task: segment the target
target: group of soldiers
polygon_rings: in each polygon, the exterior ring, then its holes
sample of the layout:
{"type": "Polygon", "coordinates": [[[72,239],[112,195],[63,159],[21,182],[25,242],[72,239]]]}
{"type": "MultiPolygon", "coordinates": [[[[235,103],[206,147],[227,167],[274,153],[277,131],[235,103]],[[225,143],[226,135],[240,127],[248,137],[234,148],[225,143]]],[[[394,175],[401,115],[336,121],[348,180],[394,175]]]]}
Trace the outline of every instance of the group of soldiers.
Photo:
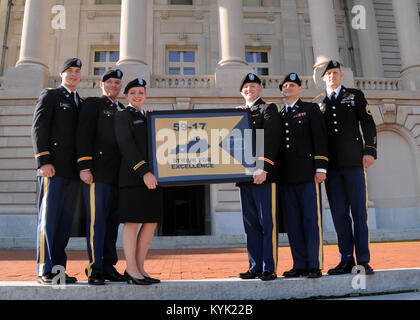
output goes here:
{"type": "MultiPolygon", "coordinates": [[[[253,182],[239,182],[241,201],[249,261],[249,270],[238,275],[243,279],[259,278],[265,281],[277,278],[277,260],[278,212],[283,212],[293,258],[293,268],[282,275],[288,277],[321,278],[323,269],[321,184],[324,180],[337,235],[341,261],[329,274],[349,273],[356,264],[353,253],[355,248],[357,264],[364,267],[366,274],[372,274],[374,269],[370,268],[366,169],[375,163],[376,155],[376,128],[367,101],[360,90],[346,88],[340,84],[343,76],[339,62],[332,60],[328,64],[322,77],[328,87],[322,104],[303,102],[300,97],[302,91],[301,80],[295,72],[287,75],[279,88],[285,98],[285,106],[279,111],[276,104],[264,102],[261,97],[262,89],[261,79],[256,74],[248,73],[242,82],[240,90],[250,111],[254,129],[264,129],[264,154],[257,159],[262,165],[253,173],[253,182]]],[[[89,260],[86,270],[89,284],[102,285],[107,281],[118,282],[127,280],[114,268],[117,261],[116,241],[118,230],[118,179],[121,157],[114,128],[115,113],[126,108],[118,100],[122,85],[123,72],[119,69],[107,71],[101,79],[102,96],[81,99],[76,90],[81,78],[82,61],[76,57],[64,62],[60,70],[62,82],[58,88],[44,90],[37,101],[32,126],[32,137],[38,169],[37,173],[39,186],[37,244],[37,281],[42,284],[53,284],[57,272],[53,266],[66,266],[67,259],[65,249],[69,241],[77,199],[81,187],[87,211],[87,245],[89,260]]],[[[76,283],[77,278],[65,274],[65,283],[76,283]]]]}
{"type": "Polygon", "coordinates": [[[316,98],[323,98],[321,103],[305,102],[300,99],[302,84],[297,73],[289,73],[278,87],[286,100],[280,111],[274,103],[267,103],[261,99],[262,88],[261,80],[257,75],[250,73],[243,80],[240,90],[251,113],[253,129],[264,129],[264,152],[257,158],[262,162],[254,173],[252,182],[239,183],[244,226],[247,242],[249,269],[238,276],[243,279],[259,279],[269,281],[277,278],[277,240],[279,217],[283,216],[293,259],[293,268],[283,273],[283,277],[297,277],[318,278],[322,276],[323,262],[321,183],[325,181],[325,185],[334,225],[337,234],[340,262],[336,267],[327,271],[329,275],[350,273],[356,265],[368,275],[375,273],[370,265],[368,218],[368,202],[366,169],[374,164],[377,154],[376,128],[370,109],[362,91],[344,87],[341,82],[344,75],[338,61],[330,60],[324,69],[322,78],[326,85],[326,92],[316,98]]]}
{"type": "MultiPolygon", "coordinates": [[[[121,157],[114,130],[114,115],[125,107],[118,100],[122,85],[122,70],[110,70],[103,75],[100,84],[103,95],[82,100],[76,91],[80,78],[82,63],[80,59],[74,58],[66,60],[60,70],[62,82],[58,88],[43,90],[36,105],[32,127],[32,137],[38,169],[37,173],[40,190],[38,206],[37,255],[37,281],[42,284],[52,284],[57,273],[53,266],[66,267],[67,259],[65,249],[68,243],[80,188],[82,188],[87,212],[86,238],[89,261],[85,271],[90,284],[97,285],[105,284],[105,280],[118,282],[127,280],[115,268],[118,259],[116,245],[119,224],[118,213],[118,182],[121,157]]],[[[65,274],[65,283],[75,283],[78,279],[65,274]]]]}

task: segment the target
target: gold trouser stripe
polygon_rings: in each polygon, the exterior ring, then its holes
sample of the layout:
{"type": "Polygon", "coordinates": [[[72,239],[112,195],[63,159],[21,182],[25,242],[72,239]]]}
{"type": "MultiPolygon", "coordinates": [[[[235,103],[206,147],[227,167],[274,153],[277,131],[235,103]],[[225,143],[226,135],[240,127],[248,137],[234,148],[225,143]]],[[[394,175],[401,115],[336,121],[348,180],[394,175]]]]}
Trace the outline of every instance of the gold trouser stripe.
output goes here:
{"type": "Polygon", "coordinates": [[[45,177],[43,177],[43,190],[42,207],[41,218],[40,237],[40,241],[39,246],[40,250],[39,265],[39,271],[38,273],[41,277],[44,273],[45,257],[45,235],[46,213],[47,202],[48,190],[48,182],[49,178],[45,177]]]}
{"type": "Polygon", "coordinates": [[[323,269],[323,241],[322,230],[321,211],[320,199],[319,184],[317,183],[315,183],[316,190],[317,204],[317,215],[318,219],[319,239],[319,263],[320,269],[323,269]]]}
{"type": "Polygon", "coordinates": [[[273,224],[272,239],[273,251],[274,269],[276,269],[272,271],[277,272],[277,267],[278,259],[277,254],[278,256],[278,251],[277,230],[277,199],[276,192],[277,188],[276,187],[276,183],[272,183],[272,200],[271,198],[272,204],[272,220],[273,224]]]}
{"type": "Polygon", "coordinates": [[[95,263],[94,242],[94,229],[96,208],[95,207],[95,183],[90,184],[90,237],[89,242],[91,250],[92,262],[89,263],[87,269],[88,273],[88,277],[90,277],[92,272],[92,270],[91,266],[95,263]]]}
{"type": "Polygon", "coordinates": [[[366,212],[367,218],[366,222],[368,230],[368,248],[370,251],[370,237],[369,226],[368,209],[368,195],[367,178],[367,174],[365,166],[364,169],[364,174],[365,184],[366,202],[366,212]]]}

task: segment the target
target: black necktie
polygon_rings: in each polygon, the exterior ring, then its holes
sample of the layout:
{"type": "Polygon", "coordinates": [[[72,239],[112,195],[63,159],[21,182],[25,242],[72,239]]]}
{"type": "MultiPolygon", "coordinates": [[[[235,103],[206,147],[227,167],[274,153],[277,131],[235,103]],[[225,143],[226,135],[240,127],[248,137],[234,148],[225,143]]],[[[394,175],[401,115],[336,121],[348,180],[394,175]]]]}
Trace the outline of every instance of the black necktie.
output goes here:
{"type": "Polygon", "coordinates": [[[78,106],[77,99],[75,99],[75,92],[71,92],[70,95],[70,97],[75,104],[77,109],[78,109],[78,106]]]}
{"type": "Polygon", "coordinates": [[[336,93],[334,90],[331,94],[331,95],[330,99],[332,103],[335,103],[336,102],[336,98],[335,95],[336,97],[336,93]]]}
{"type": "Polygon", "coordinates": [[[287,112],[286,113],[287,117],[290,117],[292,114],[293,113],[292,108],[291,106],[287,106],[287,112]]]}

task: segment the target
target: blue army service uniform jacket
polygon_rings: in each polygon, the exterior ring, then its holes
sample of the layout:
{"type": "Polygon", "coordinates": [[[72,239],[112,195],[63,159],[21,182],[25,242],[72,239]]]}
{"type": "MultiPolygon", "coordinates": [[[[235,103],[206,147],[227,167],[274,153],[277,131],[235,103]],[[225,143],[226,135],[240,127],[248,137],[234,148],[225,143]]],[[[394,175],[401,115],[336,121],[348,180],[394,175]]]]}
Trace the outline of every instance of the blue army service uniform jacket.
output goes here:
{"type": "Polygon", "coordinates": [[[323,117],[318,105],[314,103],[304,102],[299,99],[293,108],[292,112],[288,114],[284,108],[280,111],[283,135],[282,136],[281,150],[279,155],[281,166],[280,172],[281,184],[297,184],[313,182],[316,169],[327,169],[328,165],[328,156],[327,135],[323,117]]]}
{"type": "Polygon", "coordinates": [[[357,89],[351,89],[342,87],[334,105],[327,96],[323,101],[325,105],[324,117],[328,135],[329,157],[329,167],[335,169],[347,167],[363,167],[362,161],[363,155],[370,155],[377,159],[377,144],[376,127],[368,104],[362,91],[357,89]],[[359,127],[359,123],[363,133],[363,140],[359,127]]]}
{"type": "MultiPolygon", "coordinates": [[[[263,99],[259,98],[250,109],[253,133],[253,144],[258,156],[257,161],[258,167],[267,172],[267,178],[264,183],[278,182],[278,167],[276,164],[277,157],[279,150],[281,132],[279,124],[279,113],[276,104],[272,103],[266,103],[263,99]],[[262,146],[256,144],[255,137],[257,129],[264,129],[264,152],[260,151],[262,146]]],[[[237,183],[238,187],[244,183],[237,183]]]]}
{"type": "Polygon", "coordinates": [[[114,130],[114,119],[118,109],[122,110],[125,107],[119,102],[118,107],[106,96],[97,97],[87,98],[82,105],[79,120],[77,135],[77,160],[79,170],[90,169],[94,177],[94,181],[98,183],[117,184],[120,165],[121,156],[114,130]]]}
{"type": "MultiPolygon", "coordinates": [[[[55,168],[56,176],[67,178],[77,178],[78,174],[76,162],[76,132],[78,120],[78,108],[73,98],[63,86],[53,89],[47,89],[42,92],[36,104],[32,128],[32,139],[38,168],[46,164],[52,164],[55,168]]],[[[82,101],[76,92],[80,107],[82,101]]]]}

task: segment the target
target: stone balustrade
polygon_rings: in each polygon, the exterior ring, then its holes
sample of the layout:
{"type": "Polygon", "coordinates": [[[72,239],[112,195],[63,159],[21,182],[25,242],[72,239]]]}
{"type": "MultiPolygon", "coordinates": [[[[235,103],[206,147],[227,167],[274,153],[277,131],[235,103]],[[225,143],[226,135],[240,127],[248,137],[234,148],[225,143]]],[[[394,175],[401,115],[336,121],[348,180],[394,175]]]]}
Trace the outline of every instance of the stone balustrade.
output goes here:
{"type": "Polygon", "coordinates": [[[211,88],[215,87],[215,79],[214,75],[197,75],[193,76],[179,75],[173,76],[175,75],[153,75],[151,79],[152,84],[151,85],[152,88],[211,88]]]}
{"type": "Polygon", "coordinates": [[[396,91],[400,90],[400,86],[399,85],[400,79],[396,78],[355,78],[354,81],[355,81],[355,85],[358,89],[365,90],[389,90],[396,91]]]}
{"type": "MultiPolygon", "coordinates": [[[[170,75],[152,75],[151,80],[151,87],[164,89],[169,88],[215,88],[215,79],[214,75],[198,75],[194,76],[170,75]]],[[[362,90],[368,90],[397,91],[401,90],[400,85],[400,79],[396,78],[354,78],[355,87],[362,90]]],[[[81,89],[99,89],[100,76],[89,76],[87,77],[83,77],[78,87],[81,89]]],[[[283,81],[284,76],[261,76],[262,84],[264,88],[278,88],[280,83],[283,81]]],[[[302,76],[302,89],[314,89],[315,85],[312,76],[302,76]]],[[[58,87],[61,81],[60,77],[52,76],[49,80],[49,87],[58,87]]],[[[4,87],[4,82],[5,78],[0,78],[0,88],[4,87]]]]}

